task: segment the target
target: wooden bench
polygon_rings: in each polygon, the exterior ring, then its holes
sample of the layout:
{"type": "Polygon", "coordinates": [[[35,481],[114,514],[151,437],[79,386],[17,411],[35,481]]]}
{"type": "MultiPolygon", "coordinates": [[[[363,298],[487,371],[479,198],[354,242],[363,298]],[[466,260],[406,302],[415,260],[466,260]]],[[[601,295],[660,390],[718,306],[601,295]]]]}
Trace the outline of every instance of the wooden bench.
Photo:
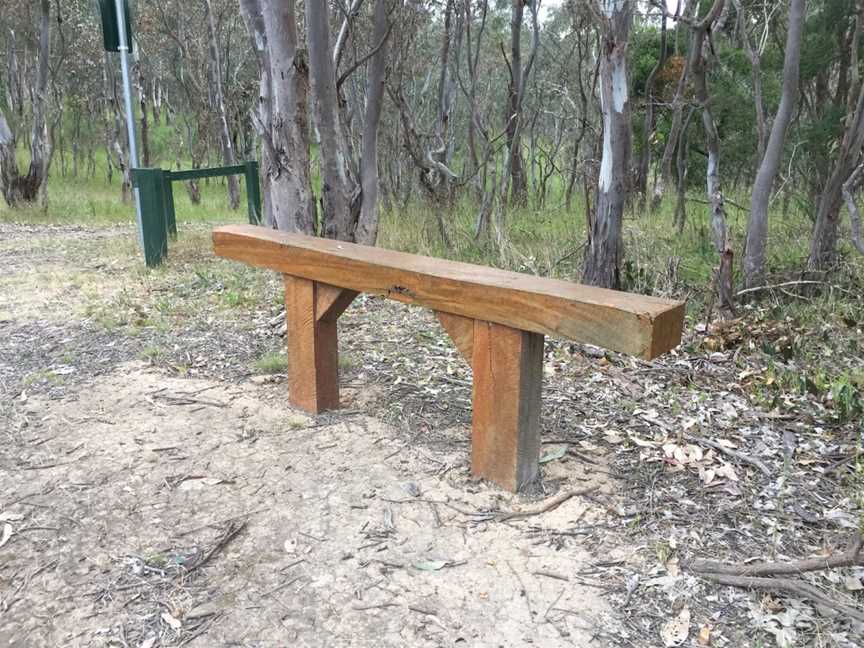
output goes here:
{"type": "Polygon", "coordinates": [[[287,233],[250,225],[231,225],[213,230],[215,255],[283,273],[285,287],[290,403],[312,414],[339,407],[337,331],[337,319],[360,292],[431,308],[473,370],[472,473],[515,491],[537,478],[540,443],[540,416],[544,334],[651,359],[675,347],[680,342],[684,311],[683,302],[630,294],[490,268],[331,240],[287,233]]]}

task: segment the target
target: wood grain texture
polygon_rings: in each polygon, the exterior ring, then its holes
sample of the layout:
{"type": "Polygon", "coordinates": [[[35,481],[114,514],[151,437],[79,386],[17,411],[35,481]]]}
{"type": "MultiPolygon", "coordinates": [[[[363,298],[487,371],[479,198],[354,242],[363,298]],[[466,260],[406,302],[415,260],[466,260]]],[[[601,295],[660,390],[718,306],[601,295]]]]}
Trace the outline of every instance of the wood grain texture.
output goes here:
{"type": "Polygon", "coordinates": [[[537,478],[539,470],[541,390],[544,335],[523,331],[493,323],[477,320],[474,327],[473,362],[472,474],[489,480],[511,491],[517,491],[537,478]]]}
{"type": "Polygon", "coordinates": [[[474,323],[473,319],[438,311],[435,312],[436,317],[450,337],[456,347],[468,363],[471,364],[473,355],[474,323]]]}
{"type": "Polygon", "coordinates": [[[359,294],[358,292],[318,282],[316,282],[316,320],[329,319],[336,320],[359,294]]]}
{"type": "Polygon", "coordinates": [[[680,341],[684,311],[683,302],[630,294],[490,268],[289,233],[248,225],[232,225],[214,229],[214,250],[217,255],[291,275],[357,291],[376,294],[407,303],[424,305],[437,311],[503,324],[514,328],[590,344],[650,359],[676,346],[680,341]]]}
{"type": "Polygon", "coordinates": [[[316,282],[286,275],[284,279],[285,289],[289,386],[289,401],[295,406],[311,413],[339,408],[337,316],[319,318],[316,311],[318,292],[316,282]]]}

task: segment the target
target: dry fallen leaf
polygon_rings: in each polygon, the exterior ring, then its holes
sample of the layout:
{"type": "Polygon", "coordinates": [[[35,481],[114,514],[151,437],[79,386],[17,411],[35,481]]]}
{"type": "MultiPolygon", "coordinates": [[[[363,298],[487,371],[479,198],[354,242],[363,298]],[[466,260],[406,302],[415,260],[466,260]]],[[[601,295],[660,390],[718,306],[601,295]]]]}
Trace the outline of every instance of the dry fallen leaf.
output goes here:
{"type": "Polygon", "coordinates": [[[8,541],[11,537],[13,532],[13,528],[11,524],[5,523],[3,526],[2,537],[0,537],[0,547],[4,546],[8,541]]]}
{"type": "Polygon", "coordinates": [[[859,591],[864,590],[864,586],[860,577],[852,575],[846,578],[844,582],[845,588],[849,591],[859,591]]]}
{"type": "Polygon", "coordinates": [[[552,450],[540,457],[539,461],[540,465],[546,463],[563,458],[566,454],[567,450],[567,446],[562,446],[552,450]]]}
{"type": "Polygon", "coordinates": [[[667,572],[670,576],[675,577],[680,576],[680,570],[679,561],[678,557],[672,557],[666,561],[665,566],[667,572]]]}
{"type": "Polygon", "coordinates": [[[702,646],[709,646],[711,641],[711,633],[712,627],[707,624],[701,627],[698,635],[697,640],[698,644],[702,646]]]}
{"type": "Polygon", "coordinates": [[[0,522],[7,522],[20,521],[24,519],[24,514],[8,511],[4,511],[0,516],[0,522]]]}
{"type": "Polygon", "coordinates": [[[660,632],[665,647],[674,647],[682,645],[686,640],[689,634],[689,629],[691,617],[689,608],[684,606],[677,617],[671,619],[664,624],[660,632]]]}
{"type": "Polygon", "coordinates": [[[170,626],[174,631],[182,629],[182,622],[168,612],[163,612],[161,615],[162,620],[170,626]]]}

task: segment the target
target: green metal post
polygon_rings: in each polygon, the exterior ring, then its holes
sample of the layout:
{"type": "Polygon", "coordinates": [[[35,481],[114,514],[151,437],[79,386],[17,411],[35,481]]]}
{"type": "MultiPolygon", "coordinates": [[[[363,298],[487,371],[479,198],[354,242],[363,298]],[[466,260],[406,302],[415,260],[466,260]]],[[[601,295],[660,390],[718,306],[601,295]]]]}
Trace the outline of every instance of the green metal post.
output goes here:
{"type": "Polygon", "coordinates": [[[166,171],[162,170],[162,176],[163,196],[165,211],[166,231],[172,240],[177,240],[177,235],[176,216],[172,182],[171,171],[166,171]]]}
{"type": "Polygon", "coordinates": [[[138,187],[140,198],[142,226],[142,234],[144,246],[145,262],[148,267],[154,267],[160,265],[167,255],[167,237],[164,192],[164,173],[161,169],[143,168],[132,168],[133,186],[138,187]]]}
{"type": "Polygon", "coordinates": [[[263,220],[259,179],[259,163],[254,160],[244,162],[245,171],[244,172],[246,185],[249,223],[255,225],[261,225],[263,220]]]}

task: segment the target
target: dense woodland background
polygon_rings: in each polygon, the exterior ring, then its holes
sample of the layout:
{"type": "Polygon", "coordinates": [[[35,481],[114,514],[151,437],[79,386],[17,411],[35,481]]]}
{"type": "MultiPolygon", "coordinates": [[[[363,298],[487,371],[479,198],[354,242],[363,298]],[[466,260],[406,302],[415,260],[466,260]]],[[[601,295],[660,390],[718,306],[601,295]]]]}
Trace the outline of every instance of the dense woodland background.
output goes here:
{"type": "MultiPolygon", "coordinates": [[[[718,312],[731,316],[742,296],[754,296],[764,284],[826,281],[864,250],[854,201],[864,176],[863,0],[755,0],[542,2],[538,0],[339,0],[321,3],[261,0],[201,0],[189,3],[134,1],[134,75],[141,166],[196,168],[259,158],[267,222],[276,227],[481,261],[613,287],[660,292],[684,278],[718,291],[718,312]]],[[[97,6],[89,0],[6,2],[0,20],[0,183],[8,217],[33,212],[129,216],[129,172],[118,56],[103,52],[97,6]]],[[[242,204],[236,179],[203,200],[209,211],[242,204]]],[[[192,181],[186,187],[192,210],[209,190],[192,181]]]]}

